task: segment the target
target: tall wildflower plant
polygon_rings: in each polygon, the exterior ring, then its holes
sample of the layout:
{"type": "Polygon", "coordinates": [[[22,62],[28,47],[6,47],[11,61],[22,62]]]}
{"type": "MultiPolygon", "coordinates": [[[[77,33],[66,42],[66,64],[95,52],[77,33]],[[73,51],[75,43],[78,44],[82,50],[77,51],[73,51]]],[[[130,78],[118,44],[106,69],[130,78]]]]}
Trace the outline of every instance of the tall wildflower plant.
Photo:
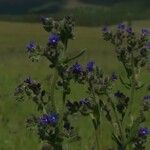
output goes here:
{"type": "Polygon", "coordinates": [[[101,131],[101,121],[102,111],[103,109],[106,113],[105,114],[108,120],[111,120],[110,112],[108,108],[106,106],[102,98],[104,98],[109,94],[112,89],[112,87],[117,77],[116,74],[113,73],[112,75],[108,76],[106,76],[100,68],[96,66],[95,62],[91,61],[90,61],[87,63],[88,64],[83,66],[83,65],[76,63],[73,67],[75,77],[74,78],[79,84],[83,84],[87,87],[86,90],[87,94],[88,92],[88,96],[77,101],[71,102],[72,101],[68,101],[66,105],[70,114],[71,115],[75,113],[79,113],[83,116],[88,116],[90,117],[93,124],[94,130],[95,139],[91,146],[91,148],[93,148],[97,150],[101,149],[101,142],[100,144],[101,135],[100,137],[101,131]]]}
{"type": "MultiPolygon", "coordinates": [[[[143,124],[146,118],[145,113],[150,109],[150,96],[144,96],[142,103],[139,99],[140,109],[138,114],[134,113],[133,107],[136,102],[135,99],[136,93],[140,91],[144,87],[139,80],[141,69],[146,65],[148,57],[148,49],[150,49],[150,44],[148,40],[148,36],[150,33],[147,29],[142,29],[141,33],[137,34],[133,31],[132,27],[120,23],[115,31],[111,31],[107,26],[104,26],[103,33],[104,40],[108,41],[114,46],[118,60],[124,67],[126,74],[125,79],[118,73],[113,73],[110,75],[106,75],[101,68],[98,67],[94,61],[90,61],[85,65],[81,64],[77,62],[72,65],[72,61],[81,56],[85,52],[83,51],[72,57],[67,57],[67,48],[69,40],[74,39],[74,22],[71,17],[65,17],[63,20],[57,21],[51,18],[41,18],[44,29],[50,34],[48,38],[47,45],[44,47],[38,46],[35,41],[30,41],[27,46],[27,52],[31,61],[37,61],[42,57],[46,58],[49,62],[49,67],[53,74],[51,78],[51,82],[47,83],[50,87],[48,91],[38,82],[29,77],[22,82],[16,89],[15,94],[18,100],[22,100],[26,96],[34,102],[37,106],[37,111],[39,112],[27,119],[27,123],[29,127],[34,127],[37,131],[39,138],[47,143],[42,149],[67,150],[64,144],[67,139],[74,140],[79,140],[80,137],[75,127],[72,126],[70,119],[74,117],[77,113],[84,117],[85,116],[90,118],[93,125],[94,133],[91,136],[93,140],[87,150],[102,150],[101,139],[101,133],[105,134],[105,131],[101,132],[101,128],[104,116],[110,124],[112,131],[112,139],[116,145],[114,149],[110,144],[110,150],[144,150],[147,137],[150,132],[143,124]],[[77,100],[68,99],[68,95],[71,93],[71,82],[75,82],[79,84],[83,84],[87,96],[77,100]],[[113,93],[116,80],[120,80],[121,85],[129,91],[130,95],[128,95],[119,90],[113,93]],[[61,95],[61,107],[56,106],[55,91],[60,89],[61,95]]],[[[89,130],[90,134],[93,130],[89,130]]]]}
{"type": "Polygon", "coordinates": [[[129,91],[130,95],[128,96],[120,91],[118,89],[115,94],[110,93],[108,96],[109,101],[114,112],[115,120],[117,124],[117,132],[115,129],[112,135],[113,139],[115,141],[118,150],[127,150],[125,149],[134,150],[138,150],[136,149],[145,150],[145,144],[149,130],[142,126],[145,121],[145,112],[149,110],[148,96],[145,96],[141,103],[140,99],[136,101],[136,95],[144,86],[144,84],[141,84],[139,77],[142,69],[147,63],[150,46],[149,39],[148,37],[150,33],[148,29],[142,29],[141,33],[136,33],[133,28],[122,23],[121,22],[113,32],[107,27],[109,26],[104,26],[103,31],[103,36],[105,40],[111,43],[114,47],[118,60],[122,65],[126,73],[126,77],[124,78],[119,74],[119,79],[122,85],[129,91]],[[138,114],[133,113],[135,112],[133,108],[137,102],[141,104],[138,114]]]}
{"type": "Polygon", "coordinates": [[[57,21],[51,18],[46,18],[42,17],[41,20],[43,24],[44,29],[50,34],[48,38],[47,45],[44,47],[37,45],[35,41],[30,41],[27,45],[27,51],[29,58],[33,61],[38,61],[42,57],[46,58],[49,62],[49,67],[53,73],[50,83],[48,83],[49,91],[46,91],[39,82],[34,80],[30,77],[24,80],[16,89],[15,94],[18,100],[22,100],[26,94],[28,99],[32,99],[33,102],[37,105],[37,109],[39,113],[39,116],[33,115],[27,119],[28,126],[34,126],[37,131],[39,138],[43,141],[45,141],[49,144],[45,146],[55,150],[59,150],[63,149],[63,142],[67,139],[77,139],[80,137],[76,133],[75,129],[71,125],[69,121],[67,112],[65,112],[65,107],[66,99],[67,95],[69,95],[71,91],[70,86],[70,82],[72,78],[72,67],[69,66],[70,62],[79,57],[85,52],[81,50],[81,52],[75,56],[69,57],[66,56],[67,50],[68,42],[74,38],[74,22],[71,17],[66,17],[59,21],[57,21]],[[59,109],[56,104],[56,100],[54,96],[56,89],[61,89],[62,93],[62,99],[61,108],[59,109]]]}

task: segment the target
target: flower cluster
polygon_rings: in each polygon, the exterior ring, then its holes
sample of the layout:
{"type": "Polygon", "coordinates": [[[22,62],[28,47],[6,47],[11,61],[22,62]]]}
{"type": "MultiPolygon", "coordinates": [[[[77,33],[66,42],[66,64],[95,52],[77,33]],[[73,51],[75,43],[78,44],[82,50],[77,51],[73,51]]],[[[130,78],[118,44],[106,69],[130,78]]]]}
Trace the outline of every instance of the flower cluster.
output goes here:
{"type": "Polygon", "coordinates": [[[149,96],[144,96],[143,103],[143,109],[144,111],[148,111],[150,108],[150,96],[148,95],[149,96]]]}
{"type": "Polygon", "coordinates": [[[150,130],[149,130],[146,128],[140,128],[139,131],[138,135],[141,137],[142,137],[146,136],[150,134],[150,130]]]}
{"type": "Polygon", "coordinates": [[[85,83],[85,81],[88,77],[90,75],[94,73],[95,71],[96,65],[95,67],[95,62],[94,61],[90,61],[84,66],[76,62],[70,69],[72,73],[73,77],[75,80],[76,81],[80,83],[85,83]]]}
{"type": "Polygon", "coordinates": [[[69,114],[72,114],[80,112],[82,115],[87,115],[93,111],[94,111],[93,108],[94,110],[94,105],[91,101],[86,98],[85,99],[81,99],[79,102],[75,101],[74,102],[68,101],[67,100],[66,106],[69,112],[69,114]]]}
{"type": "Polygon", "coordinates": [[[15,92],[15,96],[16,96],[18,100],[25,99],[25,95],[29,96],[28,97],[28,98],[32,98],[33,102],[36,103],[37,107],[38,110],[43,111],[44,107],[47,103],[47,99],[45,99],[46,91],[41,88],[41,84],[38,82],[34,80],[30,77],[29,77],[25,79],[23,83],[22,83],[16,88],[15,92]]]}
{"type": "Polygon", "coordinates": [[[33,41],[31,41],[27,44],[26,49],[27,47],[27,52],[31,53],[34,52],[35,48],[36,50],[36,43],[33,41]]]}
{"type": "MultiPolygon", "coordinates": [[[[148,58],[148,53],[149,45],[148,38],[150,31],[147,29],[142,29],[141,33],[137,35],[133,30],[131,26],[128,26],[122,23],[120,23],[117,27],[116,31],[113,32],[109,29],[105,27],[102,29],[103,33],[103,36],[106,41],[110,41],[115,47],[116,52],[117,54],[118,60],[122,63],[126,70],[128,78],[132,78],[130,77],[134,74],[139,74],[139,69],[144,66],[147,62],[148,58]],[[134,73],[132,70],[133,65],[135,68],[134,73]]],[[[138,82],[137,80],[136,82],[138,82]]]]}
{"type": "Polygon", "coordinates": [[[134,139],[134,145],[133,149],[136,150],[140,150],[138,149],[142,150],[145,150],[145,144],[147,141],[147,137],[150,133],[150,130],[146,128],[140,127],[142,128],[139,128],[138,132],[135,138],[134,139]]]}
{"type": "Polygon", "coordinates": [[[126,80],[114,72],[110,75],[105,75],[103,71],[98,67],[94,61],[90,61],[83,65],[76,61],[85,51],[82,51],[74,56],[67,56],[67,47],[69,40],[74,39],[74,22],[71,17],[66,17],[59,21],[52,18],[47,18],[41,17],[41,21],[45,30],[49,33],[46,46],[39,46],[35,41],[31,41],[26,45],[27,52],[32,60],[37,60],[41,57],[45,57],[49,62],[50,71],[54,73],[50,77],[50,83],[48,80],[48,90],[43,90],[43,86],[38,82],[29,77],[24,80],[16,89],[15,94],[19,100],[25,98],[33,101],[37,106],[38,113],[30,117],[27,121],[28,127],[35,127],[39,137],[41,140],[47,143],[48,148],[50,147],[55,150],[63,150],[63,144],[70,140],[79,140],[80,138],[76,129],[72,124],[71,119],[73,120],[74,114],[79,114],[83,116],[87,116],[91,119],[94,129],[95,140],[92,146],[95,149],[99,150],[100,146],[101,122],[104,115],[112,128],[112,137],[118,150],[126,150],[127,147],[131,145],[134,150],[144,150],[147,137],[150,133],[149,129],[145,128],[141,128],[141,125],[146,119],[144,112],[149,110],[150,106],[150,96],[145,96],[142,102],[142,107],[138,116],[132,115],[132,108],[135,98],[136,91],[141,89],[143,87],[138,80],[138,76],[142,67],[145,66],[148,58],[148,49],[150,49],[150,44],[148,41],[148,37],[150,33],[149,29],[142,29],[141,34],[136,34],[132,27],[122,23],[118,24],[116,29],[113,33],[107,25],[102,28],[104,40],[109,41],[114,45],[118,60],[122,63],[126,73],[126,80]],[[78,84],[84,84],[84,88],[86,93],[86,98],[81,99],[78,101],[71,101],[70,95],[72,91],[71,86],[72,81],[78,84]],[[119,90],[114,93],[115,90],[116,80],[120,81],[121,85],[125,86],[130,93],[130,97],[121,92],[119,90]],[[56,91],[60,90],[61,94],[59,103],[61,103],[59,107],[55,98],[56,91]]]}
{"type": "Polygon", "coordinates": [[[121,92],[119,91],[118,91],[113,95],[116,97],[117,101],[116,107],[118,112],[122,115],[122,120],[125,114],[125,109],[127,109],[129,100],[129,97],[128,97],[121,92]]]}
{"type": "MultiPolygon", "coordinates": [[[[120,75],[119,77],[121,84],[122,85],[126,87],[130,92],[130,98],[122,93],[123,92],[118,91],[114,94],[114,98],[118,101],[113,101],[113,98],[110,93],[110,95],[108,95],[108,102],[110,104],[111,108],[110,110],[114,113],[115,119],[118,129],[118,131],[113,133],[113,139],[117,145],[119,150],[120,149],[126,149],[130,143],[134,145],[133,149],[138,150],[143,150],[145,149],[144,144],[146,142],[145,140],[149,132],[146,128],[140,128],[140,125],[144,122],[146,118],[144,112],[148,110],[149,108],[149,96],[145,96],[143,101],[142,99],[142,109],[140,109],[140,112],[138,116],[133,115],[133,106],[134,104],[136,91],[142,88],[144,86],[140,84],[139,77],[141,68],[145,66],[147,62],[148,58],[149,44],[149,40],[148,36],[150,35],[150,31],[147,29],[142,29],[140,33],[137,34],[132,27],[127,25],[123,23],[119,23],[121,24],[118,24],[115,30],[111,30],[108,26],[104,26],[102,30],[104,40],[111,42],[112,45],[114,45],[118,60],[122,63],[123,67],[125,70],[127,79],[123,79],[120,75]],[[128,124],[125,124],[124,120],[128,122],[128,124]],[[130,142],[126,146],[126,141],[130,142]],[[130,118],[131,119],[131,123],[129,123],[130,118]],[[119,114],[121,114],[121,120],[119,114]],[[126,135],[126,137],[123,136],[126,135]]],[[[107,108],[109,107],[108,103],[106,109],[107,108]]],[[[113,115],[110,116],[113,118],[113,115]]]]}
{"type": "Polygon", "coordinates": [[[100,69],[96,66],[94,61],[89,61],[85,66],[78,63],[75,63],[71,68],[73,77],[72,78],[76,81],[82,84],[82,83],[87,84],[89,92],[90,91],[92,86],[93,91],[97,94],[103,94],[107,92],[107,91],[111,89],[112,83],[118,79],[117,74],[113,72],[111,76],[105,76],[102,70],[100,69]]]}
{"type": "Polygon", "coordinates": [[[48,44],[51,46],[56,46],[60,40],[60,38],[57,34],[53,34],[49,36],[48,40],[48,44]]]}
{"type": "Polygon", "coordinates": [[[54,126],[58,123],[59,117],[60,116],[56,113],[52,113],[50,114],[46,115],[48,114],[42,116],[40,119],[40,123],[44,125],[49,125],[54,126]]]}
{"type": "Polygon", "coordinates": [[[52,84],[49,91],[43,90],[41,84],[29,77],[22,82],[16,89],[15,94],[19,100],[25,98],[32,99],[33,102],[37,104],[38,111],[42,114],[40,118],[35,116],[28,119],[28,126],[36,126],[38,133],[40,139],[47,142],[51,145],[53,149],[62,149],[63,145],[63,141],[67,138],[75,139],[79,137],[75,129],[72,127],[68,117],[68,115],[65,111],[66,96],[70,94],[71,90],[70,88],[70,84],[73,74],[69,63],[82,55],[85,52],[83,51],[76,55],[71,57],[67,57],[66,54],[68,42],[69,40],[74,38],[74,22],[71,17],[66,17],[58,22],[52,18],[47,18],[41,17],[41,21],[45,30],[50,33],[49,35],[46,46],[39,46],[36,42],[32,41],[29,42],[26,47],[29,57],[32,61],[39,60],[39,58],[44,57],[48,60],[50,64],[49,66],[54,72],[50,81],[52,84]],[[54,98],[55,90],[59,87],[62,91],[62,108],[57,110],[56,105],[54,98]]]}

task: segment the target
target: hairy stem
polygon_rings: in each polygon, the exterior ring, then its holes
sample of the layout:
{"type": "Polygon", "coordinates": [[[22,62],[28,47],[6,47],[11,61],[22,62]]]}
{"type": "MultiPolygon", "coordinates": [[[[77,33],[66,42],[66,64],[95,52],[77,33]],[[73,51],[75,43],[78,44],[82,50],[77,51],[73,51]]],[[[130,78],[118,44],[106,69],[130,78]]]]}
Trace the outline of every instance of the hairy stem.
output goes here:
{"type": "Polygon", "coordinates": [[[97,150],[100,150],[100,142],[99,144],[100,136],[100,132],[99,134],[100,130],[99,132],[100,128],[98,126],[96,130],[95,128],[95,132],[96,140],[97,150]]]}
{"type": "Polygon", "coordinates": [[[56,106],[54,98],[55,94],[55,89],[58,78],[58,75],[57,70],[54,70],[53,75],[53,79],[52,80],[50,92],[49,99],[49,104],[51,102],[53,110],[56,111],[56,106]]]}
{"type": "Polygon", "coordinates": [[[105,95],[108,97],[108,101],[110,104],[112,108],[116,122],[118,126],[120,139],[121,145],[118,147],[124,147],[124,148],[124,149],[121,150],[124,150],[125,149],[125,147],[124,144],[125,146],[125,136],[122,123],[121,120],[120,120],[118,115],[116,109],[115,105],[110,95],[108,94],[105,95]]]}
{"type": "MultiPolygon", "coordinates": [[[[63,104],[62,108],[63,106],[62,111],[63,111],[62,114],[64,114],[65,107],[66,97],[65,87],[63,87],[63,91],[62,102],[63,104]]],[[[65,39],[64,44],[65,49],[64,49],[62,57],[63,59],[66,55],[68,43],[68,41],[69,40],[65,39]]],[[[64,80],[64,79],[63,78],[63,80],[64,80]]]]}
{"type": "Polygon", "coordinates": [[[124,143],[124,137],[123,139],[124,135],[123,137],[123,131],[122,126],[120,122],[119,118],[117,114],[116,109],[113,109],[114,111],[115,118],[118,125],[120,135],[122,143],[124,143]]]}
{"type": "MultiPolygon", "coordinates": [[[[134,60],[134,56],[132,51],[131,58],[132,71],[131,82],[130,96],[129,109],[129,114],[131,121],[131,127],[133,125],[134,117],[132,113],[133,113],[132,109],[133,111],[133,105],[135,93],[135,71],[134,60]]],[[[129,144],[128,146],[129,150],[132,149],[132,144],[129,144]]]]}
{"type": "Polygon", "coordinates": [[[98,107],[94,109],[98,109],[96,111],[98,112],[98,116],[94,119],[96,119],[96,123],[94,125],[94,121],[93,124],[95,131],[96,144],[97,150],[98,150],[102,149],[100,147],[100,142],[99,144],[100,140],[100,111],[99,104],[96,100],[96,96],[93,88],[92,83],[89,82],[89,86],[91,89],[91,93],[94,101],[97,106],[98,107]]]}
{"type": "MultiPolygon", "coordinates": [[[[133,103],[134,99],[135,91],[135,75],[134,62],[134,58],[133,53],[132,51],[131,57],[132,71],[131,84],[131,93],[130,98],[129,109],[129,113],[131,114],[132,112],[133,103]]],[[[131,115],[130,115],[130,116],[131,116],[131,115]]]]}

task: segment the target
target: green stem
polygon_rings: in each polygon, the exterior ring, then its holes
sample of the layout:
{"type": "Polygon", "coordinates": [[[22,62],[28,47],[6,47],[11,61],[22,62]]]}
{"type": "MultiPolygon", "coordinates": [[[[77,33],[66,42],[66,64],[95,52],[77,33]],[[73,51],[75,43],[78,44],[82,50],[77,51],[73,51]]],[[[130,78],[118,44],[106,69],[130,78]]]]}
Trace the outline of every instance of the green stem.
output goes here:
{"type": "Polygon", "coordinates": [[[44,112],[42,113],[47,114],[47,112],[45,107],[42,103],[43,111],[44,112]]]}
{"type": "Polygon", "coordinates": [[[96,130],[95,128],[95,134],[96,140],[97,150],[100,150],[100,144],[99,142],[100,138],[99,140],[100,135],[99,137],[100,133],[99,132],[100,128],[98,126],[96,130]]]}
{"type": "Polygon", "coordinates": [[[47,114],[47,111],[43,102],[43,98],[42,95],[40,99],[43,110],[43,114],[47,114]]]}
{"type": "Polygon", "coordinates": [[[53,74],[53,78],[51,83],[51,87],[49,97],[49,104],[51,101],[52,107],[52,108],[55,112],[56,110],[56,106],[54,98],[55,94],[55,89],[58,78],[58,75],[57,70],[54,70],[53,74]]]}
{"type": "Polygon", "coordinates": [[[133,105],[134,98],[135,90],[135,77],[134,64],[134,57],[132,52],[131,57],[132,71],[131,84],[131,94],[130,98],[129,111],[130,115],[131,114],[133,105]]]}
{"type": "Polygon", "coordinates": [[[131,63],[132,75],[130,81],[131,86],[130,91],[130,100],[128,106],[128,110],[125,115],[124,117],[124,121],[130,121],[126,119],[129,117],[127,116],[130,116],[131,122],[131,126],[133,123],[133,115],[130,115],[134,112],[132,112],[133,108],[133,105],[135,93],[135,72],[134,59],[134,55],[132,51],[131,56],[131,63]]]}
{"type": "MultiPolygon", "coordinates": [[[[129,110],[129,114],[131,121],[131,127],[133,125],[134,117],[135,116],[131,113],[133,113],[132,109],[133,111],[133,105],[135,93],[135,71],[134,67],[135,69],[134,64],[134,56],[132,51],[131,58],[132,71],[131,84],[130,95],[129,110]]],[[[132,149],[132,145],[130,143],[128,146],[129,150],[132,149]]]]}
{"type": "Polygon", "coordinates": [[[65,106],[66,98],[66,94],[67,93],[63,92],[63,113],[64,115],[65,106]]]}
{"type": "Polygon", "coordinates": [[[96,123],[94,124],[93,122],[93,124],[95,131],[96,144],[97,150],[100,150],[100,142],[99,144],[100,138],[100,112],[99,103],[97,103],[96,98],[96,96],[92,85],[89,81],[89,86],[91,89],[91,93],[93,97],[93,99],[96,105],[98,106],[96,111],[98,112],[98,118],[96,118],[96,123]]]}
{"type": "Polygon", "coordinates": [[[121,139],[120,138],[122,145],[120,146],[125,147],[124,144],[125,146],[125,137],[123,129],[122,122],[120,120],[116,110],[115,104],[114,104],[112,99],[111,98],[107,93],[106,95],[108,98],[108,103],[109,101],[112,107],[113,113],[114,111],[114,116],[118,126],[119,132],[121,139]]]}
{"type": "Polygon", "coordinates": [[[113,102],[111,100],[111,103],[113,110],[116,121],[118,125],[119,132],[121,139],[122,145],[124,145],[124,134],[122,125],[120,120],[119,119],[116,109],[113,102]]]}
{"type": "Polygon", "coordinates": [[[124,144],[123,135],[122,127],[117,114],[116,109],[114,111],[115,116],[118,126],[121,138],[121,139],[124,144]]]}
{"type": "MultiPolygon", "coordinates": [[[[63,94],[62,98],[63,102],[62,100],[63,105],[62,108],[63,106],[62,111],[63,111],[62,114],[64,114],[65,107],[66,97],[65,87],[63,87],[63,94]]],[[[64,46],[65,48],[63,52],[62,58],[64,58],[66,55],[68,43],[68,40],[66,38],[64,41],[64,46]]]]}
{"type": "MultiPolygon", "coordinates": [[[[127,120],[128,115],[129,116],[131,120],[131,122],[130,126],[134,125],[133,124],[134,119],[134,115],[132,114],[133,112],[133,106],[135,94],[135,89],[136,91],[135,86],[135,72],[134,59],[134,55],[132,51],[131,56],[131,63],[132,75],[130,81],[131,85],[130,92],[130,100],[128,106],[129,107],[128,110],[125,115],[124,120],[125,121],[129,122],[128,121],[130,120],[127,120]]],[[[131,144],[127,144],[129,145],[125,145],[127,146],[129,150],[132,149],[132,145],[131,144]]]]}

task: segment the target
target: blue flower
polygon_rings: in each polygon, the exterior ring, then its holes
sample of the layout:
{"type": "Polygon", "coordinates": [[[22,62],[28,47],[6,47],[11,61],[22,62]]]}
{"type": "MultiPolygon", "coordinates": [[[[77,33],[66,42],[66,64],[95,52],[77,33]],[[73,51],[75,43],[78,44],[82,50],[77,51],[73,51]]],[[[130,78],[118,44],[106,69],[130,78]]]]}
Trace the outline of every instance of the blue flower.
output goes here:
{"type": "Polygon", "coordinates": [[[150,31],[148,29],[144,28],[142,29],[142,33],[144,36],[148,36],[150,33],[150,31]]]}
{"type": "Polygon", "coordinates": [[[117,27],[119,30],[124,30],[125,28],[125,24],[121,23],[119,23],[117,27]]]}
{"type": "Polygon", "coordinates": [[[59,119],[59,115],[56,113],[52,113],[50,114],[46,115],[48,114],[42,116],[40,119],[40,123],[44,125],[48,125],[49,124],[53,126],[54,125],[56,125],[59,119]]]}
{"type": "Polygon", "coordinates": [[[32,84],[33,82],[32,78],[30,77],[28,77],[24,82],[28,84],[32,84]]]}
{"type": "Polygon", "coordinates": [[[146,44],[146,48],[149,49],[150,49],[150,42],[149,42],[146,44]]]}
{"type": "Polygon", "coordinates": [[[59,117],[57,113],[51,113],[49,116],[49,123],[53,125],[55,125],[58,121],[59,117]]]}
{"type": "Polygon", "coordinates": [[[149,134],[150,134],[150,131],[146,128],[140,128],[139,131],[139,136],[143,136],[141,137],[146,136],[149,134]]]}
{"type": "Polygon", "coordinates": [[[73,73],[75,73],[79,74],[83,71],[82,70],[81,64],[77,63],[73,65],[73,73]]]}
{"type": "Polygon", "coordinates": [[[123,95],[124,94],[119,91],[117,91],[114,95],[115,97],[120,98],[123,96],[123,95]]]}
{"type": "Polygon", "coordinates": [[[34,41],[30,41],[27,45],[26,47],[28,51],[29,52],[33,52],[34,49],[36,49],[36,45],[34,41]]]}
{"type": "Polygon", "coordinates": [[[144,96],[144,100],[150,100],[150,96],[144,96]]]}
{"type": "Polygon", "coordinates": [[[130,34],[133,32],[132,27],[127,27],[126,31],[129,35],[130,34]]]}
{"type": "Polygon", "coordinates": [[[104,25],[102,29],[103,34],[104,33],[108,33],[108,26],[106,25],[104,25]]]}
{"type": "Polygon", "coordinates": [[[94,66],[95,62],[94,61],[90,61],[89,63],[88,61],[87,67],[86,67],[88,72],[92,72],[94,70],[94,66]]]}
{"type": "Polygon", "coordinates": [[[90,101],[89,100],[85,98],[86,99],[81,99],[79,102],[80,105],[89,105],[90,103],[90,101]]]}
{"type": "Polygon", "coordinates": [[[118,79],[118,78],[115,72],[113,72],[111,76],[111,80],[114,81],[118,79]]]}
{"type": "Polygon", "coordinates": [[[40,123],[45,125],[49,124],[49,120],[48,115],[43,115],[40,119],[40,123]]]}
{"type": "Polygon", "coordinates": [[[50,45],[55,46],[57,45],[60,40],[60,38],[57,34],[53,34],[49,36],[48,40],[50,45]]]}

